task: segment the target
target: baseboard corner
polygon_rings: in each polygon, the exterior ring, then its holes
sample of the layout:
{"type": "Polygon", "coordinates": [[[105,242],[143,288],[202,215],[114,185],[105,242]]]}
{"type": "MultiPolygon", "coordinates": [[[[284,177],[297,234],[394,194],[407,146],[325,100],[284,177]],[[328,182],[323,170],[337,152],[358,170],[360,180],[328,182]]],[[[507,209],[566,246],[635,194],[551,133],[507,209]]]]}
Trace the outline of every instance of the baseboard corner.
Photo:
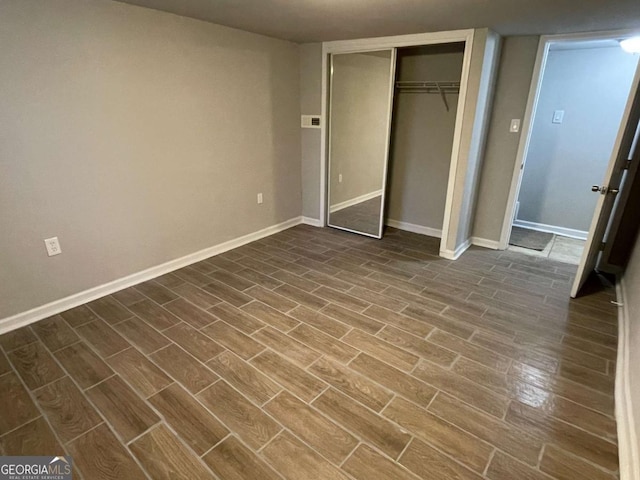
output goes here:
{"type": "Polygon", "coordinates": [[[472,245],[471,238],[469,238],[455,249],[455,251],[446,249],[440,249],[440,256],[447,259],[452,260],[456,260],[472,245]]]}
{"type": "Polygon", "coordinates": [[[317,227],[323,227],[323,223],[320,219],[316,219],[316,218],[302,216],[301,219],[301,223],[303,224],[312,226],[317,227]]]}
{"type": "Polygon", "coordinates": [[[497,250],[501,250],[499,241],[492,240],[474,236],[471,239],[471,244],[477,246],[490,249],[497,250]]]}

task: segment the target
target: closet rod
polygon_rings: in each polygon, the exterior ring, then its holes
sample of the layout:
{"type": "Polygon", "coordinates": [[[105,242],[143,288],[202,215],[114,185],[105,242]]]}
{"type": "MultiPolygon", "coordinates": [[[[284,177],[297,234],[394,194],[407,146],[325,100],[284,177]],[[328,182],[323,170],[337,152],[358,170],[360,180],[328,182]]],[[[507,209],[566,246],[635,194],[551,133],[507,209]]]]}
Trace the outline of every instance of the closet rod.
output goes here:
{"type": "Polygon", "coordinates": [[[446,97],[446,93],[456,94],[459,93],[460,86],[460,82],[444,81],[397,81],[395,85],[398,92],[417,93],[439,93],[448,112],[449,110],[449,106],[446,97]]]}

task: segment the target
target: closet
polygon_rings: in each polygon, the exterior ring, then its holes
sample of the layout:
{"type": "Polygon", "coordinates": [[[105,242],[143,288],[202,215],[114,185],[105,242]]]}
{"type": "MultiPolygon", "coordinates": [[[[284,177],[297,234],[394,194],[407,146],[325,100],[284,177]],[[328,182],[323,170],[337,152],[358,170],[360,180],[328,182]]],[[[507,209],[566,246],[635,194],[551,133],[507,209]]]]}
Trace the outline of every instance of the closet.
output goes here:
{"type": "Polygon", "coordinates": [[[398,49],[397,54],[393,115],[392,119],[387,188],[388,192],[385,219],[386,225],[422,234],[440,237],[444,218],[448,181],[453,145],[464,52],[464,43],[424,46],[398,49]]]}
{"type": "Polygon", "coordinates": [[[441,238],[440,254],[447,258],[457,258],[469,245],[482,152],[500,38],[487,29],[477,29],[372,39],[329,42],[323,44],[323,86],[321,190],[321,217],[328,226],[376,238],[383,237],[385,225],[441,238]]]}

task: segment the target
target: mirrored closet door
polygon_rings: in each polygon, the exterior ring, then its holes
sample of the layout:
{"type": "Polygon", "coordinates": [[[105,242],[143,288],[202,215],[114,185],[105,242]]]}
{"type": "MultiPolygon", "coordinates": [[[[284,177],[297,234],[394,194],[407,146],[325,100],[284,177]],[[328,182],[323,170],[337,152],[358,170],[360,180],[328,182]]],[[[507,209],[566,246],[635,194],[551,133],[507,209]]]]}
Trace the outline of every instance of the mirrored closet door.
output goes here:
{"type": "Polygon", "coordinates": [[[330,60],[329,137],[328,214],[329,226],[381,239],[383,228],[383,213],[385,201],[385,187],[387,171],[395,68],[395,48],[368,52],[332,54],[330,60]]]}

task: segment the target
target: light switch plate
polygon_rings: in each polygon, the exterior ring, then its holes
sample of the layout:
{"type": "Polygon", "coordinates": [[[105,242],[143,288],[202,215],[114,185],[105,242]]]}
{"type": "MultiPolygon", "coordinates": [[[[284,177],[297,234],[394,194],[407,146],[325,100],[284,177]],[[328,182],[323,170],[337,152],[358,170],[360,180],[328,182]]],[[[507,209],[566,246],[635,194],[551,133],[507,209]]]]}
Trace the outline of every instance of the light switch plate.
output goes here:
{"type": "Polygon", "coordinates": [[[510,133],[518,133],[520,129],[520,119],[512,119],[510,125],[510,130],[509,128],[510,133]]]}
{"type": "Polygon", "coordinates": [[[557,124],[562,124],[563,122],[564,114],[564,110],[555,110],[553,116],[552,123],[557,124]]]}
{"type": "Polygon", "coordinates": [[[321,115],[301,115],[301,128],[313,128],[317,129],[321,128],[321,115]]]}

